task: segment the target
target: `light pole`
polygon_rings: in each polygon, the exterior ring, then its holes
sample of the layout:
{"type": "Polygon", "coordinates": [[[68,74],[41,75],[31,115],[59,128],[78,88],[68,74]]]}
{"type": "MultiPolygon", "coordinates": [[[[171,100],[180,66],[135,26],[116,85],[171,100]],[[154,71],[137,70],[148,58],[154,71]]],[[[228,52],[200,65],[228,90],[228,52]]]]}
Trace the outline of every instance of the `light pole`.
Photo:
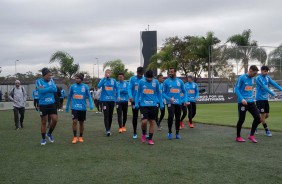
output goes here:
{"type": "Polygon", "coordinates": [[[98,79],[99,77],[99,60],[100,59],[96,58],[97,62],[97,66],[98,74],[98,79]]]}
{"type": "Polygon", "coordinates": [[[20,60],[15,60],[15,76],[17,73],[16,63],[20,60]]]}

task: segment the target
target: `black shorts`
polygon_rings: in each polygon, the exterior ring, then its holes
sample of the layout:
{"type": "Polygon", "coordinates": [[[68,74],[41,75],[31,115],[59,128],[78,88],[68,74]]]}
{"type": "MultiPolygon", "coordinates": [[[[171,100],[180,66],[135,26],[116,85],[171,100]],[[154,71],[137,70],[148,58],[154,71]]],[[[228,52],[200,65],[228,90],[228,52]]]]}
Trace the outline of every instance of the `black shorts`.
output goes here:
{"type": "Polygon", "coordinates": [[[42,117],[48,115],[57,114],[57,108],[55,103],[51,104],[45,105],[39,105],[40,115],[42,117]]]}
{"type": "Polygon", "coordinates": [[[269,113],[270,107],[269,109],[269,104],[268,100],[258,100],[257,102],[256,100],[256,105],[259,110],[260,113],[269,113]]]}
{"type": "Polygon", "coordinates": [[[142,106],[140,107],[141,117],[142,121],[143,119],[154,120],[157,118],[157,114],[158,108],[157,106],[142,106]]]}
{"type": "Polygon", "coordinates": [[[76,119],[81,122],[86,120],[86,111],[72,110],[72,118],[73,120],[76,119]]]}

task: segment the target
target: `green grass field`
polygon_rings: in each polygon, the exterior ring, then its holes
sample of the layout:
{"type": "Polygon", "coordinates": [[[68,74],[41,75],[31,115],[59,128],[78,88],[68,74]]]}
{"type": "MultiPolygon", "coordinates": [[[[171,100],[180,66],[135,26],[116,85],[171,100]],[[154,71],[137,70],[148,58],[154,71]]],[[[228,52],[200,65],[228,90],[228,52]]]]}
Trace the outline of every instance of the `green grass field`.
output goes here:
{"type": "MultiPolygon", "coordinates": [[[[236,104],[220,104],[198,105],[198,112],[196,121],[210,123],[206,124],[197,123],[195,129],[188,129],[187,125],[181,132],[182,140],[167,140],[167,132],[166,121],[162,122],[164,130],[154,134],[155,146],[150,146],[132,138],[132,132],[131,117],[129,116],[126,133],[119,134],[115,115],[112,129],[113,135],[107,138],[104,133],[103,115],[88,111],[84,137],[85,142],[72,145],[71,115],[64,112],[59,112],[59,122],[54,132],[55,143],[48,143],[44,146],[40,146],[41,137],[39,115],[35,110],[26,110],[25,128],[19,131],[14,130],[12,110],[0,112],[1,121],[0,126],[1,137],[0,162],[1,166],[0,183],[104,183],[212,183],[257,183],[281,183],[282,179],[282,131],[281,124],[279,124],[279,110],[281,110],[282,103],[271,103],[271,117],[269,121],[270,130],[276,130],[271,138],[264,136],[262,129],[257,137],[259,144],[235,142],[235,127],[211,125],[208,124],[235,125],[237,121],[236,110],[236,104]]],[[[242,129],[242,135],[246,138],[249,133],[250,129],[242,129]]],[[[251,123],[248,118],[245,124],[247,128],[251,123]]],[[[139,127],[138,133],[142,132],[139,127]]]]}

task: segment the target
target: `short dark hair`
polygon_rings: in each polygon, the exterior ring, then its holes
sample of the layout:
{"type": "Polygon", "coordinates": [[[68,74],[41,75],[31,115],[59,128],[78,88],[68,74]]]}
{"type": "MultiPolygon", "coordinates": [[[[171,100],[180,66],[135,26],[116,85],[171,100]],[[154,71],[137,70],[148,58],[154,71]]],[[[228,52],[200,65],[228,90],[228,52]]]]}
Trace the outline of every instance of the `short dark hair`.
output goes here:
{"type": "Polygon", "coordinates": [[[263,70],[269,71],[269,67],[267,66],[262,66],[261,68],[261,72],[263,70]]]}
{"type": "Polygon", "coordinates": [[[157,79],[164,76],[162,74],[161,75],[160,73],[158,76],[157,74],[157,79]]]}
{"type": "Polygon", "coordinates": [[[120,72],[119,74],[118,72],[118,77],[120,75],[124,76],[124,73],[120,72]]]}
{"type": "Polygon", "coordinates": [[[259,70],[256,65],[251,65],[249,69],[253,71],[259,71],[259,70]]]}
{"type": "Polygon", "coordinates": [[[169,70],[172,70],[173,69],[175,73],[177,71],[176,68],[169,68],[169,70]]]}
{"type": "Polygon", "coordinates": [[[148,78],[153,78],[154,76],[154,74],[152,70],[148,70],[147,72],[146,70],[145,76],[148,78]]]}
{"type": "Polygon", "coordinates": [[[138,67],[137,69],[137,73],[144,73],[144,68],[142,67],[138,67]]]}

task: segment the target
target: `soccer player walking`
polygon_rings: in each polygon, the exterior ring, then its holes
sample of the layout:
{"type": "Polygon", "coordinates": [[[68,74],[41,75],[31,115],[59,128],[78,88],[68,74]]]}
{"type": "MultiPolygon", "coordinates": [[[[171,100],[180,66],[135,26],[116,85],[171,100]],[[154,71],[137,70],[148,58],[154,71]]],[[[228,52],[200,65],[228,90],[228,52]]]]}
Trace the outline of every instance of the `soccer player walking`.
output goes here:
{"type": "MultiPolygon", "coordinates": [[[[154,143],[152,139],[153,137],[155,120],[156,120],[158,108],[158,103],[162,101],[162,96],[159,89],[159,84],[157,80],[153,78],[153,72],[152,70],[148,70],[145,75],[146,79],[144,79],[140,80],[137,93],[135,97],[135,107],[138,107],[139,101],[140,103],[140,107],[142,123],[141,127],[142,131],[141,141],[144,143],[146,142],[147,126],[148,121],[150,125],[149,132],[148,145],[153,145],[154,143]]],[[[163,109],[163,103],[160,103],[160,108],[163,109]]]]}
{"type": "Polygon", "coordinates": [[[242,75],[237,79],[235,87],[235,92],[238,98],[238,111],[239,119],[237,123],[237,134],[236,141],[239,142],[245,142],[245,141],[241,136],[241,132],[242,126],[245,120],[246,112],[247,111],[249,111],[253,117],[253,121],[251,130],[250,134],[248,138],[250,140],[254,143],[258,143],[254,136],[255,131],[260,122],[260,117],[259,112],[255,104],[254,99],[253,92],[254,82],[254,78],[257,74],[258,73],[258,69],[256,65],[253,65],[249,67],[248,73],[242,75]]]}
{"type": "Polygon", "coordinates": [[[129,92],[129,83],[125,81],[124,80],[124,75],[123,73],[119,73],[118,76],[118,80],[117,85],[119,89],[120,93],[120,101],[117,100],[116,104],[118,120],[119,128],[119,133],[126,132],[126,127],[125,127],[127,119],[128,106],[129,92]]]}
{"type": "Polygon", "coordinates": [[[139,104],[136,104],[134,100],[135,100],[135,97],[138,90],[138,87],[139,81],[143,79],[144,77],[143,78],[144,71],[143,67],[138,67],[137,70],[137,75],[130,78],[129,87],[130,88],[129,93],[129,99],[131,103],[132,107],[132,112],[133,116],[132,120],[133,128],[133,139],[137,139],[138,138],[137,133],[137,126],[138,116],[139,108],[136,108],[136,105],[139,106],[139,104]]]}
{"type": "Polygon", "coordinates": [[[41,120],[41,134],[42,136],[41,145],[45,145],[46,143],[46,138],[45,140],[46,132],[46,128],[47,116],[49,115],[51,118],[51,123],[47,136],[48,137],[50,142],[54,143],[54,137],[53,139],[52,133],[56,126],[58,118],[57,113],[57,107],[55,103],[54,93],[58,91],[57,90],[55,83],[51,78],[52,74],[50,70],[47,68],[43,68],[42,71],[42,78],[36,80],[36,89],[38,89],[39,97],[39,105],[41,120]]]}
{"type": "MultiPolygon", "coordinates": [[[[159,109],[157,112],[157,117],[156,122],[158,127],[158,131],[161,131],[162,129],[161,122],[163,119],[165,115],[165,105],[164,108],[162,109],[160,109],[161,115],[160,113],[160,117],[158,116],[159,112],[159,109]]],[[[165,104],[165,100],[162,93],[163,93],[163,85],[164,79],[162,74],[161,74],[157,76],[157,79],[159,83],[159,88],[160,92],[162,95],[162,101],[159,103],[163,103],[165,104]]]]}
{"type": "Polygon", "coordinates": [[[199,97],[199,93],[198,86],[193,80],[193,76],[191,75],[188,76],[188,81],[189,82],[185,83],[185,88],[187,92],[187,96],[188,106],[187,105],[188,111],[188,124],[190,128],[194,128],[193,121],[191,120],[195,117],[196,113],[196,101],[199,97]]]}
{"type": "Polygon", "coordinates": [[[111,129],[113,114],[116,98],[119,99],[116,101],[120,101],[120,94],[119,89],[118,89],[116,80],[112,78],[110,78],[111,72],[110,68],[105,71],[105,75],[103,79],[99,82],[98,87],[98,88],[102,88],[101,96],[100,98],[100,102],[102,102],[103,109],[104,115],[104,122],[106,131],[106,135],[109,136],[111,135],[111,129]]]}
{"type": "Polygon", "coordinates": [[[86,119],[86,113],[87,107],[86,98],[88,98],[91,111],[94,108],[91,95],[88,86],[82,82],[84,78],[84,74],[76,74],[75,77],[75,84],[72,84],[69,91],[68,100],[67,98],[66,113],[67,111],[68,113],[69,109],[70,102],[72,102],[71,108],[72,112],[73,126],[72,124],[74,138],[73,136],[72,144],[76,144],[78,140],[80,143],[84,142],[83,136],[84,128],[84,122],[86,119]],[[79,138],[77,138],[77,122],[79,122],[80,131],[79,138]]]}
{"type": "Polygon", "coordinates": [[[174,118],[175,116],[175,119],[176,139],[180,139],[181,137],[179,133],[180,123],[181,110],[181,106],[182,102],[186,103],[187,106],[187,92],[185,91],[184,84],[182,80],[176,77],[176,69],[170,67],[169,72],[169,78],[167,78],[164,82],[164,88],[163,95],[165,98],[167,103],[168,111],[168,139],[171,140],[172,138],[172,127],[174,118]],[[182,100],[180,94],[183,93],[184,95],[184,100],[182,100]]]}
{"type": "Polygon", "coordinates": [[[268,74],[269,68],[266,66],[262,66],[261,69],[261,73],[256,79],[256,103],[257,107],[259,110],[262,124],[268,137],[271,137],[272,135],[267,126],[266,121],[266,120],[269,116],[269,109],[270,111],[268,99],[268,94],[270,94],[275,97],[275,93],[274,93],[269,89],[269,85],[271,85],[275,87],[277,89],[281,91],[282,91],[282,88],[274,81],[271,78],[268,74]]]}

